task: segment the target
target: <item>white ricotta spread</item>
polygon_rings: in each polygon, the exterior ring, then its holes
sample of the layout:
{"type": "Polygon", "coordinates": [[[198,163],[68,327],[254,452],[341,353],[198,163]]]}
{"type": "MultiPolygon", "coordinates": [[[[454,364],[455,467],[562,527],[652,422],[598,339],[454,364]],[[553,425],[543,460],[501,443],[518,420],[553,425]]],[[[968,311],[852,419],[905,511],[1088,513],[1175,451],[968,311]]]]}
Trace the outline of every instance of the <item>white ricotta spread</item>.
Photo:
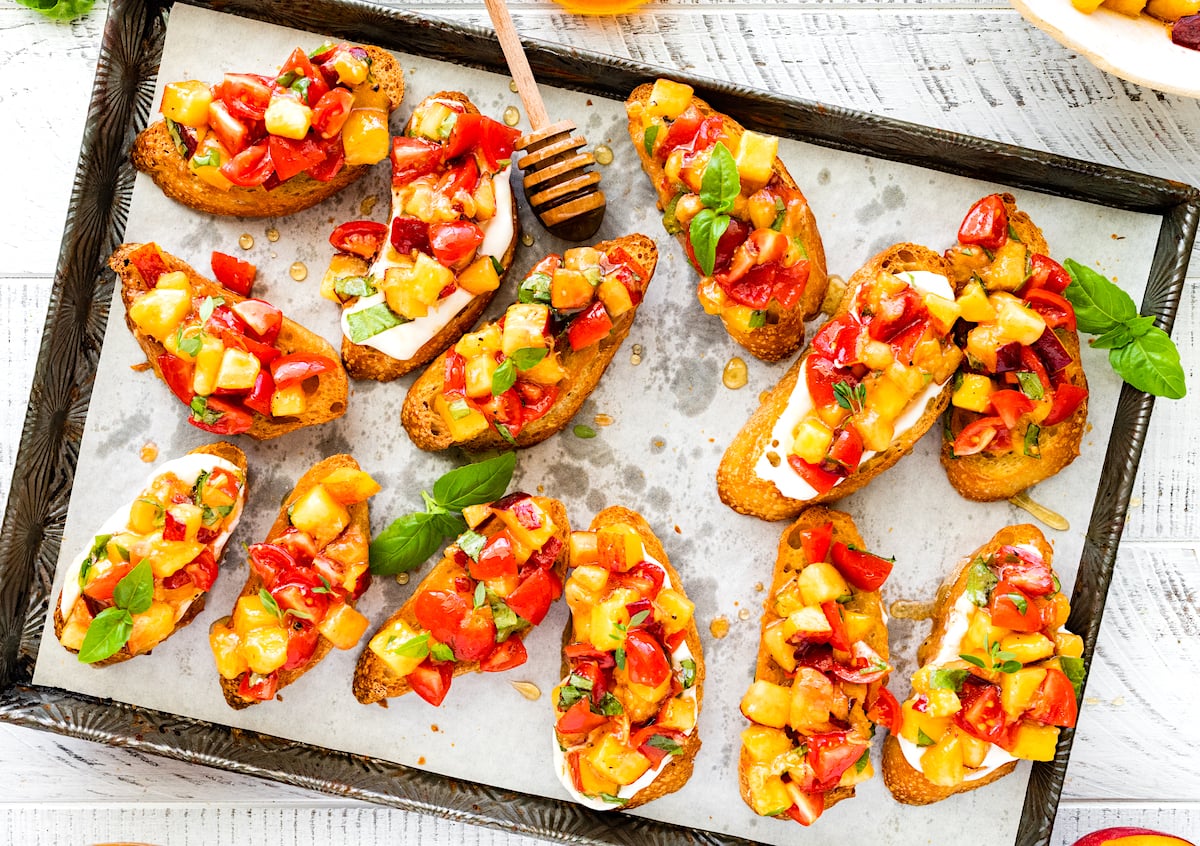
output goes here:
{"type": "MultiPolygon", "coordinates": [[[[755,463],[754,472],[761,479],[771,482],[782,495],[800,501],[807,501],[820,495],[788,464],[786,456],[790,453],[796,427],[814,407],[807,385],[807,358],[802,365],[794,388],[782,413],[773,426],[767,448],[755,463]],[[778,460],[775,465],[767,457],[768,453],[774,453],[778,460]]],[[[943,384],[931,381],[909,404],[905,410],[897,419],[894,427],[896,439],[913,427],[924,415],[927,405],[940,394],[943,384]]],[[[950,299],[955,298],[953,289],[945,276],[927,271],[908,271],[896,275],[917,289],[950,299]]],[[[865,449],[860,460],[864,463],[877,453],[865,449]]]]}
{"type": "MultiPolygon", "coordinates": [[[[989,744],[989,750],[980,767],[973,769],[967,768],[964,775],[964,781],[972,781],[982,778],[1001,766],[1016,759],[1004,750],[993,744],[989,744]]],[[[903,754],[909,765],[918,771],[922,773],[921,760],[927,747],[923,748],[898,735],[896,736],[903,754]]]]}

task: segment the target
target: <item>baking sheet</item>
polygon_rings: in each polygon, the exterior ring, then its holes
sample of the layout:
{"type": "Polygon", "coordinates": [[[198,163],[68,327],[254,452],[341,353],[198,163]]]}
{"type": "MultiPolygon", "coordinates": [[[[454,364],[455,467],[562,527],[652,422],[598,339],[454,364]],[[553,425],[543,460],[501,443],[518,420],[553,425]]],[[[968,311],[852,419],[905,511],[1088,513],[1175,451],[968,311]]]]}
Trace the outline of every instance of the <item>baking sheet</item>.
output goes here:
{"type": "MultiPolygon", "coordinates": [[[[635,813],[778,844],[796,839],[793,825],[752,815],[737,795],[738,701],[752,677],[760,607],[783,524],[768,524],[730,512],[717,501],[713,476],[722,451],[758,400],[787,367],[749,360],[750,384],[736,393],[721,386],[721,369],[740,350],[694,300],[694,278],[677,243],[663,234],[649,186],[628,143],[621,103],[564,91],[545,91],[549,113],[572,116],[591,142],[611,145],[615,161],[602,170],[610,210],[597,240],[640,230],[659,241],[662,259],[637,323],[602,384],[576,419],[599,432],[591,441],[566,432],[520,455],[517,484],[563,499],[576,526],[608,504],[623,504],[643,512],[657,530],[697,606],[710,671],[699,729],[705,744],[686,788],[635,813]],[[707,625],[722,616],[731,624],[727,638],[713,638],[707,625]],[[629,359],[633,343],[644,347],[640,366],[629,359]],[[599,412],[614,418],[610,427],[593,422],[599,412]]],[[[558,637],[567,615],[561,602],[527,640],[530,662],[508,674],[460,677],[438,710],[412,696],[393,700],[387,709],[358,705],[349,684],[357,651],[337,652],[275,702],[235,713],[223,703],[207,644],[207,625],[229,611],[246,573],[239,545],[262,539],[279,501],[307,466],[334,452],[351,451],[386,489],[371,502],[373,531],[420,504],[418,492],[461,458],[417,452],[398,425],[399,407],[411,378],[387,385],[355,383],[345,419],[263,444],[243,442],[251,463],[251,501],[204,614],[146,658],[99,670],[81,665],[45,631],[34,682],[352,752],[544,796],[565,797],[550,766],[551,703],[522,699],[508,681],[532,680],[548,694],[559,675],[558,637]]],[[[330,251],[325,238],[335,224],[358,217],[363,197],[377,197],[373,218],[386,220],[388,169],[381,165],[364,181],[316,209],[277,221],[214,220],[166,201],[144,175],[137,178],[125,239],[153,240],[205,272],[212,249],[241,255],[259,266],[258,294],[335,342],[339,310],[316,293],[330,251]],[[294,283],[286,271],[296,259],[308,264],[308,280],[294,283]],[[254,236],[255,247],[243,253],[236,244],[243,232],[254,236]],[[272,225],[281,233],[276,243],[265,237],[272,225]]],[[[880,249],[903,239],[945,248],[970,202],[998,186],[785,140],[780,153],[810,199],[821,227],[831,271],[846,276],[880,249]]],[[[213,438],[184,423],[184,411],[152,374],[130,370],[142,357],[115,302],[100,362],[63,541],[64,562],[86,544],[117,501],[132,497],[151,468],[137,461],[142,445],[154,441],[163,461],[213,438]]],[[[854,516],[870,549],[899,558],[884,598],[930,598],[944,571],[1001,527],[1028,517],[1007,505],[980,505],[961,501],[942,477],[934,434],[872,486],[839,504],[854,516]]],[[[1029,765],[1017,774],[980,791],[920,810],[894,804],[878,777],[803,836],[810,843],[834,843],[846,824],[885,835],[888,844],[938,842],[956,835],[966,818],[987,818],[991,824],[973,836],[981,844],[1014,842],[1029,765]]],[[[1141,300],[1161,219],[1020,191],[1017,200],[1043,227],[1055,256],[1094,264],[1141,300]]],[[[177,4],[170,19],[159,80],[216,79],[227,70],[257,71],[278,64],[298,43],[311,49],[321,38],[177,4]]],[[[1093,428],[1085,438],[1082,457],[1058,477],[1039,486],[1034,496],[1067,515],[1073,531],[1050,533],[1066,585],[1073,581],[1120,385],[1100,353],[1086,352],[1093,428]]],[[[415,102],[437,90],[464,89],[488,115],[520,103],[507,78],[401,54],[408,92],[392,126],[398,132],[415,102]]],[[[515,282],[542,254],[565,246],[545,234],[522,207],[522,223],[537,242],[518,251],[517,261],[491,312],[512,301],[515,282]]],[[[894,621],[891,630],[897,668],[892,688],[903,699],[912,655],[928,625],[894,621]]],[[[376,626],[412,591],[381,579],[359,605],[376,626]]]]}

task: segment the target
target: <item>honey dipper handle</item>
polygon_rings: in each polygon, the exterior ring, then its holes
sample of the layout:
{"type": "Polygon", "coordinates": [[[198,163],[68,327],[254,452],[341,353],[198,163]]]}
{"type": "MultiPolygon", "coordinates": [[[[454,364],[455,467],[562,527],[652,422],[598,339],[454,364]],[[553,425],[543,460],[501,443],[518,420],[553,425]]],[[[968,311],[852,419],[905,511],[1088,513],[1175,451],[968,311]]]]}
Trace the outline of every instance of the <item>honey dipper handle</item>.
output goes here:
{"type": "Polygon", "coordinates": [[[505,0],[484,0],[506,60],[524,106],[533,130],[539,130],[550,123],[541,97],[507,6],[505,0]]]}

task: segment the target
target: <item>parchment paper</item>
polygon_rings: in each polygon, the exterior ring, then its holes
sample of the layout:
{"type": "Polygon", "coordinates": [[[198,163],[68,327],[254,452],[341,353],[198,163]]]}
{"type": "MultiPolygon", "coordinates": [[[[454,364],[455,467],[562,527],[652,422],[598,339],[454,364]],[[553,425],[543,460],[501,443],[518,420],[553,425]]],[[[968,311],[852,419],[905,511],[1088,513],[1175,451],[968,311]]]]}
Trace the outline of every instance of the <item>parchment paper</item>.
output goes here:
{"type": "MultiPolygon", "coordinates": [[[[713,475],[724,448],[788,364],[765,365],[744,354],[697,304],[694,277],[676,240],[666,236],[625,129],[623,103],[543,88],[549,114],[572,117],[590,142],[611,145],[615,160],[601,171],[609,209],[597,240],[641,231],[659,242],[661,261],[630,337],[575,422],[591,425],[599,436],[580,440],[570,429],[520,454],[514,486],[561,498],[578,528],[606,505],[622,504],[642,512],[659,534],[695,605],[709,671],[698,729],[704,744],[687,787],[636,811],[646,816],[769,842],[839,843],[848,831],[871,832],[879,843],[912,844],[957,841],[966,825],[976,846],[1013,843],[1026,787],[1028,763],[993,786],[920,809],[895,804],[878,776],[810,829],[753,815],[737,795],[736,762],[744,720],[737,706],[753,675],[761,609],[783,525],[737,515],[718,502],[713,475]],[[749,385],[735,392],[721,385],[722,368],[736,354],[749,363],[749,385]],[[718,640],[708,627],[720,617],[729,621],[729,634],[718,640]],[[633,344],[643,347],[639,366],[630,361],[633,344]]],[[[464,456],[425,454],[413,447],[397,421],[410,377],[390,384],[353,383],[347,416],[264,444],[240,438],[250,462],[250,500],[205,610],[195,622],[145,656],[102,670],[83,665],[57,644],[48,619],[34,682],[419,767],[480,782],[565,799],[551,764],[551,689],[559,678],[559,642],[568,611],[561,602],[527,640],[529,662],[513,672],[457,677],[443,706],[435,709],[414,695],[392,700],[388,708],[358,705],[349,688],[358,649],[334,653],[275,701],[235,713],[221,696],[207,638],[208,624],[230,611],[247,571],[240,544],[261,541],[283,496],[307,467],[332,453],[350,451],[385,489],[371,501],[373,533],[422,504],[418,493],[464,456]],[[516,680],[535,682],[545,695],[529,702],[509,685],[516,680]]],[[[125,240],[154,241],[206,274],[212,249],[240,255],[260,268],[255,293],[338,345],[338,308],[317,295],[333,225],[359,217],[363,198],[377,197],[371,218],[387,221],[389,166],[382,162],[365,180],[315,209],[280,220],[213,219],[166,200],[145,176],[138,175],[125,240]],[[306,262],[309,278],[298,284],[287,273],[294,260],[306,262]],[[255,237],[252,250],[237,247],[243,232],[255,237]]],[[[831,272],[847,277],[879,250],[901,240],[942,249],[951,243],[964,212],[976,198],[1004,187],[785,140],[779,151],[817,213],[831,272]]],[[[61,588],[62,570],[119,502],[133,498],[152,468],[138,459],[144,443],[157,443],[161,462],[215,438],[185,423],[185,410],[153,374],[130,369],[144,358],[124,324],[119,295],[113,305],[85,430],[54,596],[61,588]]],[[[906,458],[863,491],[835,505],[851,513],[871,550],[898,558],[884,599],[930,599],[948,569],[1004,525],[1031,519],[1006,503],[983,505],[964,501],[949,487],[937,459],[938,427],[906,458]]],[[[185,79],[219,80],[225,71],[263,72],[280,64],[297,44],[312,50],[322,37],[177,4],[171,14],[158,84],[185,79]]],[[[1113,277],[1140,302],[1157,234],[1159,219],[1021,191],[1017,200],[1044,229],[1055,258],[1073,257],[1113,277]]],[[[1074,464],[1032,494],[1070,519],[1070,532],[1049,531],[1066,590],[1073,582],[1120,386],[1102,354],[1085,349],[1092,427],[1074,464]]],[[[507,78],[401,54],[408,94],[391,127],[399,133],[413,105],[438,90],[463,90],[490,116],[520,103],[507,78]]],[[[522,248],[490,314],[513,302],[516,281],[544,254],[568,247],[546,234],[522,205],[522,226],[537,242],[522,248]]],[[[915,650],[929,624],[892,620],[893,692],[905,698],[915,650]]],[[[413,591],[428,563],[404,586],[378,578],[359,606],[376,627],[413,591]]]]}

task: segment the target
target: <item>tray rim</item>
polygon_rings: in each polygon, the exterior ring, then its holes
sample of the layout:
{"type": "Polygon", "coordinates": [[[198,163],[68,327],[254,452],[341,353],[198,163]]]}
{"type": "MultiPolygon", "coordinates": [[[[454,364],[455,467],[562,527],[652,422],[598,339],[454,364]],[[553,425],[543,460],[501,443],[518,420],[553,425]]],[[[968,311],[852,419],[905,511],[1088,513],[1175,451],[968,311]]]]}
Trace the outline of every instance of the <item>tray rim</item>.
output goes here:
{"type": "MultiPolygon", "coordinates": [[[[0,720],[268,778],[312,789],[569,843],[751,843],[744,839],[624,815],[593,812],[566,801],[522,794],[351,754],[29,683],[50,591],[112,288],[104,263],[122,235],[134,177],[123,151],[148,118],[170,0],[116,0],[110,5],[68,217],[0,542],[0,720]]],[[[769,92],[610,56],[526,40],[530,62],[539,78],[550,84],[619,99],[636,84],[663,74],[690,83],[719,110],[734,112],[746,126],[816,144],[1084,201],[1163,217],[1142,310],[1171,331],[1200,217],[1200,190],[1183,183],[769,92]]],[[[218,11],[405,50],[416,36],[443,38],[430,57],[503,73],[507,70],[490,30],[351,0],[308,0],[300,5],[274,0],[176,0],[218,11]]],[[[1084,636],[1089,666],[1154,399],[1125,385],[1122,390],[1073,594],[1072,628],[1084,636]]],[[[1016,839],[1017,846],[1048,846],[1073,736],[1064,730],[1054,762],[1033,765],[1016,839]]]]}

